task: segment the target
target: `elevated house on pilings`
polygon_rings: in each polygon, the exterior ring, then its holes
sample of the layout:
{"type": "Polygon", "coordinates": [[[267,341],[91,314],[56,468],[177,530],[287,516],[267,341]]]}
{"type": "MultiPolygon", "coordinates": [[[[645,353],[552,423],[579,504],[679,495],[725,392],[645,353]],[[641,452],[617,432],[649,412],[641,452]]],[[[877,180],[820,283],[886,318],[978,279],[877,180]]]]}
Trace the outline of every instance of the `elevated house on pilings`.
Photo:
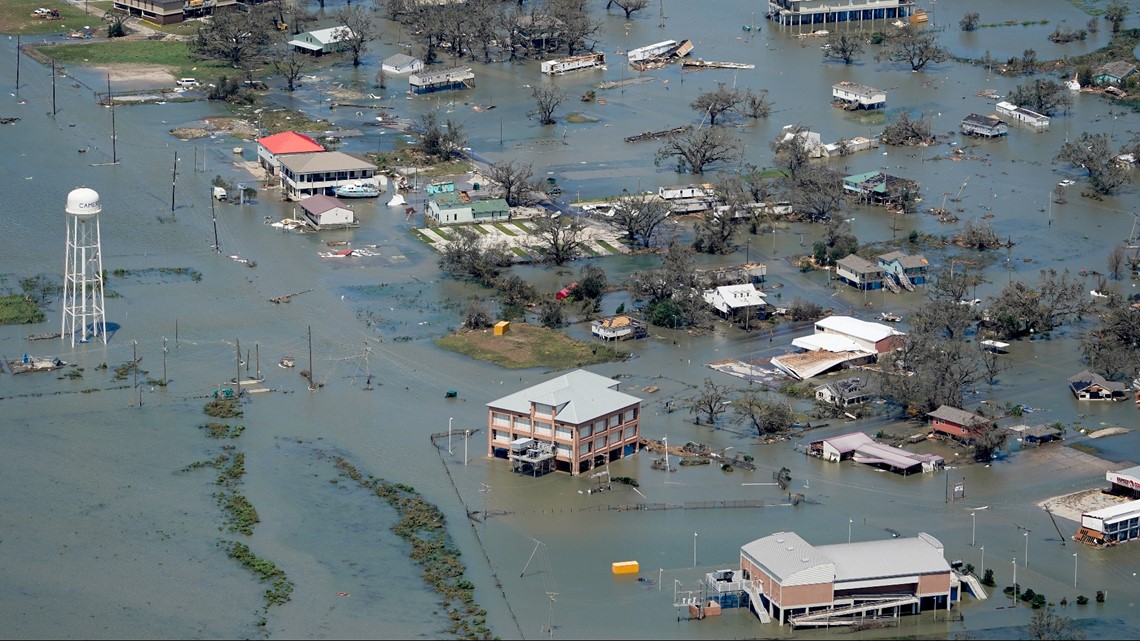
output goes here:
{"type": "Polygon", "coordinates": [[[769,0],[767,17],[781,26],[822,25],[846,22],[871,22],[874,29],[874,22],[879,20],[890,23],[900,20],[906,20],[917,11],[916,3],[912,0],[849,0],[845,3],[834,0],[769,0]]]}
{"type": "Polygon", "coordinates": [[[843,182],[843,187],[846,193],[862,203],[876,205],[889,206],[897,204],[899,194],[908,189],[914,191],[918,189],[917,181],[895,176],[878,171],[873,171],[844,177],[843,182]]]}

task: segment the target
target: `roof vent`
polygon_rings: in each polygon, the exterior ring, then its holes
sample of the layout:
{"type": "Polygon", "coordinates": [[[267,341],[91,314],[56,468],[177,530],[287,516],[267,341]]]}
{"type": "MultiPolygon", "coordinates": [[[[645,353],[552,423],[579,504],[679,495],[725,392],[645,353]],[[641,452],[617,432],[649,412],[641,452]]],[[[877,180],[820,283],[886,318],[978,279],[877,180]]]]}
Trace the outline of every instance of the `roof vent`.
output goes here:
{"type": "Polygon", "coordinates": [[[784,539],[782,538],[778,538],[777,541],[777,543],[782,544],[784,541],[784,539]]]}
{"type": "Polygon", "coordinates": [[[810,561],[809,560],[807,557],[803,557],[805,558],[802,558],[802,562],[806,563],[810,561]]]}

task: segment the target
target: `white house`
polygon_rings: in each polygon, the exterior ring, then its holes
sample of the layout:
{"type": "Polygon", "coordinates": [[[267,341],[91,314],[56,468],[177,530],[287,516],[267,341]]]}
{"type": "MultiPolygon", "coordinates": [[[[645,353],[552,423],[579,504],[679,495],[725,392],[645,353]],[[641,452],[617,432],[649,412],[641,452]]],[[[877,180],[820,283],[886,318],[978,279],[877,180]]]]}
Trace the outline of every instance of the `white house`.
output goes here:
{"type": "Polygon", "coordinates": [[[1050,119],[1046,116],[1015,105],[1005,101],[996,103],[996,110],[998,114],[1006,116],[1015,122],[1028,125],[1038,129],[1048,127],[1050,123],[1050,119]]]}
{"type": "Polygon", "coordinates": [[[298,203],[306,216],[317,229],[330,229],[351,227],[356,224],[354,212],[350,207],[334,197],[323,195],[315,195],[304,199],[298,203]]]}
{"type": "Polygon", "coordinates": [[[507,220],[510,216],[510,209],[506,201],[500,198],[473,200],[466,191],[437,193],[427,204],[426,215],[432,218],[436,224],[455,224],[479,222],[492,222],[502,220],[507,220]]]}
{"type": "Polygon", "coordinates": [[[820,133],[803,130],[797,131],[797,125],[787,125],[783,127],[784,134],[779,138],[779,142],[786,143],[798,138],[802,143],[805,150],[811,158],[819,158],[828,156],[828,151],[823,143],[820,133]]]}
{"type": "Polygon", "coordinates": [[[604,340],[622,340],[640,338],[647,336],[647,331],[640,320],[627,315],[620,314],[611,317],[595,319],[591,323],[592,334],[604,340]]]}
{"type": "Polygon", "coordinates": [[[658,193],[659,197],[665,200],[671,200],[689,198],[711,198],[715,197],[715,190],[712,184],[708,183],[697,184],[666,186],[661,186],[658,193]]]}
{"type": "Polygon", "coordinates": [[[385,59],[382,63],[382,70],[388,73],[395,74],[417,73],[423,70],[424,64],[422,60],[405,54],[396,54],[385,59]]]}
{"type": "Polygon", "coordinates": [[[754,315],[762,313],[763,308],[767,305],[764,293],[760,292],[751,282],[746,284],[726,285],[708,289],[703,292],[703,299],[723,316],[728,317],[748,312],[754,315]]]}
{"type": "Polygon", "coordinates": [[[289,41],[288,44],[300,51],[320,56],[324,54],[338,52],[344,50],[347,45],[347,41],[354,37],[352,30],[345,26],[337,26],[298,34],[294,39],[289,41]]]}
{"type": "Polygon", "coordinates": [[[902,345],[906,335],[884,324],[865,321],[849,316],[831,316],[815,322],[815,337],[822,335],[838,336],[849,340],[857,344],[860,348],[877,354],[892,350],[902,345]]]}
{"type": "Polygon", "coordinates": [[[832,91],[833,101],[841,104],[848,109],[875,109],[885,107],[886,92],[881,90],[857,83],[845,81],[833,85],[832,91]]]}

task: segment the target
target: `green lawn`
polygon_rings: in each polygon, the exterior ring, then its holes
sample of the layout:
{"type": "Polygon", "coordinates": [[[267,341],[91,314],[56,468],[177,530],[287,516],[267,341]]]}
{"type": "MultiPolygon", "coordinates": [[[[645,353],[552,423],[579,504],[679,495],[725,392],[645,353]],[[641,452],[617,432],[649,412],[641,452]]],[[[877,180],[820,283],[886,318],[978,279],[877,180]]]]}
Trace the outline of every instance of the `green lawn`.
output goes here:
{"type": "MultiPolygon", "coordinates": [[[[65,33],[70,29],[74,29],[89,25],[101,30],[101,36],[106,34],[105,26],[101,19],[94,15],[87,15],[82,7],[77,8],[59,0],[1,0],[0,5],[0,33],[9,34],[32,34],[39,35],[46,34],[65,33]],[[33,17],[33,12],[40,7],[59,10],[61,20],[50,20],[33,17]]],[[[92,2],[90,7],[94,10],[96,6],[103,5],[109,8],[112,2],[92,2]]]]}
{"type": "Polygon", "coordinates": [[[511,251],[520,257],[530,259],[531,255],[520,247],[511,247],[511,251]]]}
{"type": "Polygon", "coordinates": [[[603,240],[597,240],[596,243],[603,248],[615,255],[622,253],[617,249],[603,240]]]}
{"type": "Polygon", "coordinates": [[[426,244],[433,244],[436,242],[426,235],[419,229],[410,229],[412,235],[418,239],[426,244]]]}
{"type": "Polygon", "coordinates": [[[519,235],[508,228],[502,223],[493,223],[494,227],[505,234],[512,237],[519,235]]]}
{"type": "Polygon", "coordinates": [[[488,235],[492,233],[481,225],[476,224],[471,227],[481,234],[488,235]]]}
{"type": "Polygon", "coordinates": [[[524,235],[530,234],[532,230],[525,225],[525,224],[520,221],[511,221],[512,226],[513,225],[522,231],[524,235]]]}
{"type": "Polygon", "coordinates": [[[586,244],[582,244],[582,250],[591,256],[599,256],[600,254],[590,246],[586,244]]]}
{"type": "Polygon", "coordinates": [[[47,55],[62,63],[83,64],[106,64],[119,63],[150,64],[170,66],[185,66],[192,62],[186,42],[177,42],[142,40],[113,40],[102,42],[95,42],[84,44],[68,44],[39,48],[47,55]]]}
{"type": "Polygon", "coordinates": [[[445,240],[450,242],[454,238],[441,228],[437,227],[432,229],[433,232],[441,237],[445,240]]]}

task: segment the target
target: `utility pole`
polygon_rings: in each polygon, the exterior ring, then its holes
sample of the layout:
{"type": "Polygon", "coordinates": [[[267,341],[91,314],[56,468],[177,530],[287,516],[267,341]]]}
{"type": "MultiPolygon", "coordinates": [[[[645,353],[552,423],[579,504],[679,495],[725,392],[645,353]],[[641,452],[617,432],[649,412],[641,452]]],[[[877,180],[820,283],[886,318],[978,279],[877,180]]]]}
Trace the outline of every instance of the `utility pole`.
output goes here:
{"type": "Polygon", "coordinates": [[[452,425],[453,417],[450,417],[448,424],[448,451],[449,455],[453,454],[451,445],[452,425]]]}
{"type": "Polygon", "coordinates": [[[559,593],[553,592],[547,592],[547,595],[550,601],[550,605],[548,617],[548,628],[549,638],[552,639],[553,637],[553,632],[552,621],[555,598],[559,593]]]}
{"type": "Polygon", "coordinates": [[[117,132],[115,122],[115,114],[114,103],[111,88],[110,75],[108,72],[107,77],[107,84],[108,90],[107,95],[108,105],[111,111],[112,127],[112,164],[117,164],[117,132]]]}
{"type": "Polygon", "coordinates": [[[315,381],[312,362],[312,349],[311,330],[311,326],[308,326],[308,331],[309,373],[309,391],[315,391],[315,381]]]}
{"type": "MultiPolygon", "coordinates": [[[[138,390],[138,368],[137,345],[137,340],[132,340],[132,359],[133,381],[134,387],[138,390]]],[[[141,407],[142,403],[141,394],[141,388],[139,391],[139,406],[141,407]]]]}
{"type": "Polygon", "coordinates": [[[20,73],[20,35],[17,35],[16,60],[16,80],[15,87],[17,94],[19,89],[20,73]]]}
{"type": "Polygon", "coordinates": [[[211,211],[213,224],[214,236],[214,248],[216,252],[220,254],[220,246],[218,236],[216,217],[215,203],[216,199],[211,195],[211,211]]]}
{"type": "Polygon", "coordinates": [[[261,379],[260,363],[259,354],[259,343],[255,343],[255,349],[256,369],[255,376],[257,379],[261,379]]]}
{"type": "Polygon", "coordinates": [[[171,212],[175,212],[175,196],[177,175],[178,155],[177,150],[174,153],[174,161],[172,171],[172,180],[171,203],[171,212]]]}
{"type": "Polygon", "coordinates": [[[168,352],[167,343],[167,338],[163,336],[163,385],[166,386],[168,382],[167,369],[167,356],[168,352]]]}
{"type": "Polygon", "coordinates": [[[468,438],[470,434],[471,430],[466,428],[465,432],[464,447],[464,466],[468,466],[468,438]]]}
{"type": "Polygon", "coordinates": [[[53,119],[57,113],[56,90],[56,67],[54,59],[52,61],[52,113],[53,119]]]}
{"type": "Polygon", "coordinates": [[[235,380],[237,397],[240,398],[241,392],[241,360],[240,341],[239,339],[235,341],[236,357],[236,375],[235,380]]]}

